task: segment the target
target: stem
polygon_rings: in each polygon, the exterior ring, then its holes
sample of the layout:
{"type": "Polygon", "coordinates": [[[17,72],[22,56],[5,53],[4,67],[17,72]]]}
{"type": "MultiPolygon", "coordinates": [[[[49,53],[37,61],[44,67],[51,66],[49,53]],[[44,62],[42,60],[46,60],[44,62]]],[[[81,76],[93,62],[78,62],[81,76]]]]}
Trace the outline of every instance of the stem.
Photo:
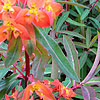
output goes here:
{"type": "Polygon", "coordinates": [[[100,33],[98,31],[98,47],[96,57],[93,65],[90,71],[86,77],[85,78],[80,84],[84,84],[85,83],[91,78],[95,71],[99,63],[100,59],[100,33]]]}
{"type": "Polygon", "coordinates": [[[98,0],[95,0],[95,1],[94,5],[90,8],[90,12],[96,4],[98,0]]]}
{"type": "Polygon", "coordinates": [[[30,74],[30,70],[29,61],[29,56],[27,52],[25,50],[25,57],[26,69],[25,82],[25,88],[27,86],[28,78],[30,74]]]}

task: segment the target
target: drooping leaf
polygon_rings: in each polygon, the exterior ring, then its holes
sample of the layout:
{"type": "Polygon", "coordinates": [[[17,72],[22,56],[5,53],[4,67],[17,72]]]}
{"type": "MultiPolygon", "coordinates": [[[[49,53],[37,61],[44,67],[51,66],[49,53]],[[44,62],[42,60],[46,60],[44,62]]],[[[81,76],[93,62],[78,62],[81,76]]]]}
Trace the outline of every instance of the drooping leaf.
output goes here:
{"type": "Polygon", "coordinates": [[[75,21],[70,18],[67,18],[66,21],[71,24],[78,26],[85,26],[85,24],[82,24],[75,21]]]}
{"type": "Polygon", "coordinates": [[[51,55],[55,60],[59,67],[62,71],[63,72],[68,76],[74,80],[77,80],[75,81],[79,82],[79,79],[77,75],[74,71],[73,69],[70,65],[68,61],[59,47],[56,42],[41,29],[40,29],[35,26],[35,29],[36,37],[41,44],[48,50],[51,55]]]}
{"type": "Polygon", "coordinates": [[[20,37],[19,36],[16,40],[13,36],[12,39],[9,41],[8,48],[7,56],[5,62],[5,66],[8,67],[14,64],[18,59],[22,51],[22,42],[20,37]]]}
{"type": "Polygon", "coordinates": [[[74,44],[70,38],[66,36],[63,36],[63,39],[64,47],[67,53],[67,56],[71,66],[72,66],[73,70],[75,70],[76,74],[77,72],[78,77],[80,77],[80,72],[79,74],[80,70],[79,72],[80,69],[78,57],[76,49],[74,44]]]}
{"type": "Polygon", "coordinates": [[[34,52],[36,56],[35,57],[33,61],[32,70],[32,74],[33,72],[34,77],[42,80],[43,78],[44,73],[45,69],[46,66],[50,57],[48,54],[48,52],[37,40],[36,45],[37,48],[35,48],[34,52]]]}
{"type": "Polygon", "coordinates": [[[63,14],[59,19],[56,26],[55,31],[56,32],[58,32],[60,29],[62,25],[67,18],[69,14],[69,12],[67,12],[63,13],[63,14]]]}
{"type": "Polygon", "coordinates": [[[83,39],[85,39],[85,37],[84,37],[80,34],[76,32],[69,31],[63,30],[56,32],[58,33],[62,33],[66,34],[77,37],[83,39]]]}
{"type": "Polygon", "coordinates": [[[95,100],[95,92],[93,88],[89,86],[83,86],[85,87],[81,86],[81,88],[84,100],[95,100]]]}
{"type": "Polygon", "coordinates": [[[33,24],[27,24],[26,22],[25,26],[28,32],[31,39],[32,40],[23,40],[23,44],[25,48],[25,49],[27,52],[29,56],[31,56],[36,45],[36,41],[35,36],[34,29],[32,25],[33,24]]]}

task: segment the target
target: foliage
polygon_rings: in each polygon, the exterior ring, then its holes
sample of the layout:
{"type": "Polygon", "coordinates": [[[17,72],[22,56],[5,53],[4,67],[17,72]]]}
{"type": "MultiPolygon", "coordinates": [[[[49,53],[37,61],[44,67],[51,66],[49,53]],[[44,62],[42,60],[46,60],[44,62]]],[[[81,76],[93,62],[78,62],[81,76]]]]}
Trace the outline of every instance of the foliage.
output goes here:
{"type": "Polygon", "coordinates": [[[100,9],[100,0],[0,0],[0,59],[0,100],[13,100],[11,99],[18,100],[76,100],[99,100],[100,98],[100,66],[99,61],[100,63],[100,13],[99,15],[100,9]]]}

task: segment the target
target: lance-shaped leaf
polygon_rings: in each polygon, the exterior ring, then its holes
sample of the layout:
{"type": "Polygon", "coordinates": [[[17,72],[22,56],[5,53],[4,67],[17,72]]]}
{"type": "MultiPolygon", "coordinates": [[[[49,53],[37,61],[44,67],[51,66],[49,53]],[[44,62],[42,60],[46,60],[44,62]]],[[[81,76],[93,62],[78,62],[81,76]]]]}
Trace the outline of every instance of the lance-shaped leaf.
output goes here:
{"type": "Polygon", "coordinates": [[[83,86],[85,87],[81,86],[81,88],[84,100],[95,100],[95,92],[93,88],[89,86],[83,86]]]}
{"type": "Polygon", "coordinates": [[[79,4],[74,2],[64,1],[59,1],[59,3],[62,3],[70,5],[76,6],[84,8],[88,8],[88,7],[81,4],[79,4]]]}
{"type": "Polygon", "coordinates": [[[62,71],[63,72],[68,76],[74,80],[76,80],[78,83],[80,81],[76,73],[73,69],[69,63],[67,59],[58,45],[51,37],[46,34],[43,30],[38,28],[35,26],[35,29],[36,37],[43,46],[48,50],[51,55],[55,60],[59,67],[62,71]]]}
{"type": "Polygon", "coordinates": [[[20,37],[19,36],[16,40],[13,36],[12,39],[9,41],[8,48],[7,56],[5,62],[5,66],[8,67],[14,64],[18,59],[22,51],[22,42],[20,37]]]}
{"type": "Polygon", "coordinates": [[[100,77],[94,77],[92,78],[87,82],[83,85],[95,85],[100,84],[100,77]]]}
{"type": "Polygon", "coordinates": [[[89,79],[90,80],[93,75],[95,71],[98,66],[100,59],[100,34],[97,30],[98,36],[98,46],[97,53],[95,59],[95,60],[92,67],[90,71],[83,81],[80,83],[82,84],[86,83],[89,79]]]}
{"type": "Polygon", "coordinates": [[[83,67],[87,59],[88,54],[89,53],[85,52],[81,55],[79,62],[80,66],[80,69],[83,67]]]}
{"type": "Polygon", "coordinates": [[[35,53],[35,57],[33,61],[32,70],[32,72],[34,76],[35,77],[42,80],[43,78],[44,73],[45,69],[46,66],[50,57],[48,54],[48,52],[37,40],[36,43],[36,47],[38,48],[35,48],[34,53],[35,53]]]}
{"type": "Polygon", "coordinates": [[[14,73],[16,74],[13,74],[5,79],[0,81],[0,100],[2,100],[2,99],[6,93],[8,94],[19,82],[21,80],[17,80],[16,77],[18,74],[14,73]]]}
{"type": "Polygon", "coordinates": [[[69,12],[67,12],[63,13],[63,14],[59,19],[56,26],[55,31],[55,32],[59,31],[62,25],[67,18],[69,14],[69,12]]]}
{"type": "Polygon", "coordinates": [[[89,28],[87,28],[86,35],[86,43],[88,49],[89,47],[89,46],[91,38],[91,29],[89,28]]]}
{"type": "Polygon", "coordinates": [[[66,36],[63,36],[63,40],[65,51],[66,49],[68,59],[70,63],[70,64],[77,74],[79,78],[80,77],[80,73],[78,72],[80,72],[80,68],[79,63],[77,52],[74,44],[70,38],[66,36]]]}
{"type": "Polygon", "coordinates": [[[81,17],[81,20],[84,20],[88,15],[90,11],[90,9],[86,9],[83,13],[81,17]]]}
{"type": "Polygon", "coordinates": [[[95,36],[94,36],[92,40],[90,42],[89,47],[93,46],[96,41],[98,37],[97,35],[95,36]]]}
{"type": "Polygon", "coordinates": [[[78,26],[85,26],[85,24],[82,24],[75,21],[70,18],[67,18],[66,21],[71,24],[78,26]]]}
{"type": "Polygon", "coordinates": [[[77,37],[83,39],[85,39],[82,35],[76,32],[68,31],[64,30],[60,30],[62,31],[58,31],[57,33],[62,33],[66,34],[77,37]]]}

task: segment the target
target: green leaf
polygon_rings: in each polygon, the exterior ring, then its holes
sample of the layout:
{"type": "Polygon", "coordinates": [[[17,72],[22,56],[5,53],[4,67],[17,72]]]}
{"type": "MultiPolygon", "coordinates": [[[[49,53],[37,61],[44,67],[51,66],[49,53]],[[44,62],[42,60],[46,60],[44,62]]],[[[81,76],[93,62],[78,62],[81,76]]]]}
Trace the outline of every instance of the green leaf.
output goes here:
{"type": "Polygon", "coordinates": [[[85,37],[84,37],[80,34],[76,32],[69,31],[63,30],[56,32],[58,33],[62,33],[66,34],[77,37],[83,39],[85,39],[85,37]]]}
{"type": "Polygon", "coordinates": [[[22,42],[20,37],[16,38],[18,39],[12,38],[9,42],[7,56],[5,62],[5,66],[8,67],[14,64],[18,59],[22,51],[22,42]]]}
{"type": "Polygon", "coordinates": [[[81,16],[81,20],[83,20],[87,17],[90,12],[90,9],[86,9],[82,14],[81,16]]]}
{"type": "Polygon", "coordinates": [[[85,26],[85,24],[82,24],[75,21],[70,18],[67,18],[66,21],[71,24],[78,26],[85,26]]]}
{"type": "Polygon", "coordinates": [[[72,79],[77,81],[78,83],[80,81],[77,75],[74,71],[72,67],[70,65],[67,59],[61,50],[57,43],[49,36],[41,29],[40,29],[35,26],[34,28],[35,28],[36,37],[43,46],[48,50],[51,55],[55,60],[58,65],[58,66],[62,71],[63,72],[69,77],[72,78],[72,79]]]}
{"type": "Polygon", "coordinates": [[[94,36],[92,40],[90,42],[89,47],[92,47],[96,41],[98,37],[97,35],[95,36],[94,36]]]}
{"type": "Polygon", "coordinates": [[[95,100],[95,92],[93,88],[89,86],[83,86],[85,87],[81,86],[82,93],[84,100],[95,100]]]}
{"type": "Polygon", "coordinates": [[[5,79],[0,81],[0,100],[3,100],[1,99],[5,96],[6,92],[7,94],[18,84],[20,80],[16,80],[16,76],[19,74],[14,73],[16,74],[13,74],[5,79]]]}
{"type": "Polygon", "coordinates": [[[36,41],[36,47],[34,51],[35,57],[33,61],[32,69],[32,73],[34,76],[34,77],[42,80],[43,78],[44,73],[45,69],[46,66],[50,57],[48,54],[48,51],[38,42],[40,41],[36,41]]]}
{"type": "Polygon", "coordinates": [[[80,66],[80,69],[83,67],[86,62],[88,54],[89,53],[85,52],[81,55],[79,62],[80,66]]]}
{"type": "Polygon", "coordinates": [[[9,68],[4,68],[0,69],[0,81],[2,79],[9,70],[9,68]]]}
{"type": "Polygon", "coordinates": [[[75,70],[75,72],[76,72],[79,77],[80,75],[79,71],[80,73],[80,69],[79,62],[77,52],[74,44],[70,38],[66,36],[63,36],[63,39],[64,47],[67,53],[67,56],[71,66],[72,66],[73,70],[75,70]]]}
{"type": "Polygon", "coordinates": [[[62,3],[70,5],[76,6],[84,8],[88,8],[88,7],[81,4],[76,3],[67,1],[59,1],[59,3],[62,3]]]}
{"type": "Polygon", "coordinates": [[[86,43],[88,49],[89,47],[89,46],[91,38],[91,29],[89,28],[87,28],[86,35],[86,43]]]}
{"type": "Polygon", "coordinates": [[[62,25],[67,18],[69,14],[69,12],[67,12],[63,13],[63,14],[59,19],[56,26],[55,31],[55,32],[59,31],[62,25]]]}
{"type": "Polygon", "coordinates": [[[31,40],[23,40],[24,45],[25,49],[27,52],[29,56],[31,56],[33,52],[34,48],[34,44],[33,46],[34,42],[31,40]]]}
{"type": "Polygon", "coordinates": [[[91,19],[94,23],[95,21],[95,23],[98,27],[100,30],[100,24],[98,20],[94,18],[90,17],[88,18],[91,19]]]}
{"type": "Polygon", "coordinates": [[[83,48],[87,48],[86,44],[84,44],[80,42],[74,42],[74,44],[78,46],[83,48]]]}
{"type": "Polygon", "coordinates": [[[94,77],[92,78],[87,82],[83,85],[95,85],[100,84],[100,77],[94,77]]]}

